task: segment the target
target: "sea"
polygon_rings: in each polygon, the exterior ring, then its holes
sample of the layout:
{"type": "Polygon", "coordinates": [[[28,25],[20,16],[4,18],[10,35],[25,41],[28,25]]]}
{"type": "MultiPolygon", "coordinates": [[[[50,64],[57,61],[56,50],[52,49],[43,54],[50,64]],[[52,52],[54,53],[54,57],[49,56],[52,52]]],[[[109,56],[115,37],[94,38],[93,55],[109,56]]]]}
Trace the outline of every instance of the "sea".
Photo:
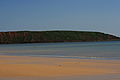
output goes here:
{"type": "Polygon", "coordinates": [[[29,43],[25,44],[0,44],[0,55],[18,56],[25,56],[42,57],[50,57],[61,58],[65,58],[82,59],[90,59],[107,60],[120,60],[120,41],[104,41],[106,42],[102,41],[104,42],[71,42],[55,43],[33,43],[27,44],[29,43]]]}

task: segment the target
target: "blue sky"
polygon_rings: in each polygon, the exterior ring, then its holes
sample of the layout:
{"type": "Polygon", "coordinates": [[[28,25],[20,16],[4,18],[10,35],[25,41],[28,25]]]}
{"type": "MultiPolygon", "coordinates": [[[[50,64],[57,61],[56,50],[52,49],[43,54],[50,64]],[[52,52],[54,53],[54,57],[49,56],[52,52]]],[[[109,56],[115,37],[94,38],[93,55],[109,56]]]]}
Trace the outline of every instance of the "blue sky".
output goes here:
{"type": "Polygon", "coordinates": [[[68,30],[93,31],[97,31],[101,32],[110,33],[115,35],[120,36],[120,0],[0,0],[0,31],[7,31],[26,30],[68,30]]]}

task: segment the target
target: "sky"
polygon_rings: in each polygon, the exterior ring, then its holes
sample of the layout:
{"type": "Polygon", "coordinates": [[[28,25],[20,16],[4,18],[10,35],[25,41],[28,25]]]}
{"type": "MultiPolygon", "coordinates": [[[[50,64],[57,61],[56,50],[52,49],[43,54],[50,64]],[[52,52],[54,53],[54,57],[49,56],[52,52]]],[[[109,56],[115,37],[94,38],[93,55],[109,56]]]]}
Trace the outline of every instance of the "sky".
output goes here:
{"type": "Polygon", "coordinates": [[[26,30],[35,31],[57,30],[68,30],[87,31],[95,31],[113,34],[113,35],[120,36],[120,0],[0,0],[0,31],[18,31],[22,30],[22,31],[26,30]]]}

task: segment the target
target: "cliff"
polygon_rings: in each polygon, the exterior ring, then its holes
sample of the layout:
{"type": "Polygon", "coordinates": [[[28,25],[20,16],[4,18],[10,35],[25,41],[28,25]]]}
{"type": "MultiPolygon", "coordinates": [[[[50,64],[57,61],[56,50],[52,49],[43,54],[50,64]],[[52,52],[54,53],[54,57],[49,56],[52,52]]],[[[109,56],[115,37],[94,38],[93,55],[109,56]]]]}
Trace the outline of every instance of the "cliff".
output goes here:
{"type": "Polygon", "coordinates": [[[0,32],[0,44],[18,43],[42,43],[57,42],[80,42],[95,41],[117,41],[119,40],[120,42],[120,38],[109,34],[105,34],[100,32],[96,32],[80,31],[16,31],[14,32],[0,32]]]}

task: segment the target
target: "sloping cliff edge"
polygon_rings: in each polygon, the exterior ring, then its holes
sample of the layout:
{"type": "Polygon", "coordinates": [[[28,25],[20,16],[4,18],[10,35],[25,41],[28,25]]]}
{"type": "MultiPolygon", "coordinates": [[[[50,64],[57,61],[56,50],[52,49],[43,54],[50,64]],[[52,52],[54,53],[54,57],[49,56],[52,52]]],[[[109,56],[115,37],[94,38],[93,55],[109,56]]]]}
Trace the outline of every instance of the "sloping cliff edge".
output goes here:
{"type": "Polygon", "coordinates": [[[120,38],[113,35],[103,33],[99,32],[95,32],[81,31],[15,31],[11,32],[0,32],[0,44],[8,44],[23,43],[45,43],[60,42],[84,42],[99,41],[120,41],[120,38]]]}

